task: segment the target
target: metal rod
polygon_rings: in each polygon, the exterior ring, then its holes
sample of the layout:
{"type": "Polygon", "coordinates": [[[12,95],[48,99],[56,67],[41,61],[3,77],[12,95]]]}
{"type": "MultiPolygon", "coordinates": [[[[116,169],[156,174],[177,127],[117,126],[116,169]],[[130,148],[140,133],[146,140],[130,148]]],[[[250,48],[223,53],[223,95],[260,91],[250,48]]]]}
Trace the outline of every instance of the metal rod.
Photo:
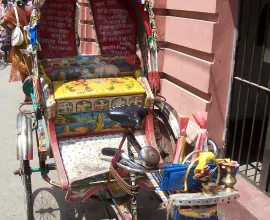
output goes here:
{"type": "Polygon", "coordinates": [[[122,219],[123,220],[125,220],[125,218],[122,212],[119,208],[111,193],[109,189],[107,190],[109,191],[107,191],[111,198],[113,203],[114,203],[115,207],[117,210],[122,219]]]}
{"type": "Polygon", "coordinates": [[[242,153],[243,141],[245,131],[246,117],[247,113],[247,109],[249,97],[250,88],[248,86],[247,96],[246,94],[246,99],[244,107],[244,119],[243,121],[241,134],[240,145],[239,149],[238,162],[240,163],[242,153]]]}
{"type": "Polygon", "coordinates": [[[116,163],[118,167],[119,167],[129,172],[144,173],[148,172],[149,171],[139,169],[138,167],[138,169],[129,167],[119,163],[116,163]]]}
{"type": "MultiPolygon", "coordinates": [[[[259,92],[260,92],[259,88],[257,88],[256,95],[255,107],[253,117],[251,132],[249,144],[248,150],[247,161],[246,165],[245,176],[247,175],[247,170],[250,158],[251,145],[252,145],[253,138],[253,134],[255,125],[255,121],[257,110],[257,105],[259,96],[259,92]]],[[[261,60],[259,72],[258,85],[261,83],[262,70],[262,66],[263,62],[261,60]]],[[[267,27],[269,27],[268,22],[269,24],[269,4],[267,7],[267,22],[266,20],[267,27]]],[[[263,57],[265,52],[265,39],[263,45],[262,51],[262,55],[261,56],[263,57]]],[[[265,38],[266,40],[267,34],[267,30],[266,28],[264,35],[264,40],[265,38]]],[[[252,60],[252,64],[253,62],[255,60],[252,60]]],[[[261,6],[261,1],[260,4],[261,6]]],[[[260,6],[259,9],[260,11],[260,6]]],[[[258,34],[258,31],[257,32],[258,34]]],[[[252,70],[251,71],[252,73],[252,70]]],[[[255,177],[256,179],[256,176],[255,177]]]]}
{"type": "MultiPolygon", "coordinates": [[[[252,72],[253,72],[254,56],[256,46],[257,36],[258,38],[259,25],[257,25],[256,32],[255,40],[253,41],[252,48],[251,61],[252,59],[250,68],[249,73],[249,81],[251,81],[252,72]]],[[[260,13],[261,1],[263,0],[260,0],[260,4],[259,5],[258,10],[260,13]]],[[[257,22],[255,21],[253,22],[258,23],[258,20],[257,22]]],[[[259,21],[259,17],[258,15],[258,19],[259,21]]],[[[240,77],[243,78],[243,77],[244,76],[240,77]]],[[[258,14],[260,14],[259,12],[258,14]]],[[[259,74],[261,74],[260,72],[259,74]]]]}
{"type": "MultiPolygon", "coordinates": [[[[239,164],[241,159],[242,154],[243,142],[245,130],[246,119],[247,115],[247,110],[248,104],[250,93],[250,84],[248,84],[248,88],[246,98],[245,105],[244,116],[244,120],[243,122],[241,135],[240,144],[238,160],[239,164]]],[[[249,74],[249,81],[251,81],[251,76],[252,76],[254,60],[255,44],[256,40],[258,36],[258,34],[257,33],[255,37],[255,40],[253,42],[252,49],[252,53],[251,60],[252,60],[250,69],[249,74]]],[[[258,10],[260,11],[261,1],[260,1],[258,10]]],[[[257,26],[257,27],[256,34],[257,32],[258,33],[259,26],[257,26]]],[[[256,109],[256,106],[255,107],[256,109]]]]}
{"type": "MultiPolygon", "coordinates": [[[[138,219],[137,216],[137,197],[136,195],[132,195],[131,198],[131,212],[132,218],[133,220],[137,220],[138,219]]],[[[131,186],[136,186],[136,174],[134,172],[130,172],[130,178],[131,186]]]]}
{"type": "Polygon", "coordinates": [[[258,85],[260,84],[253,83],[247,80],[239,78],[240,77],[235,77],[233,78],[237,80],[245,83],[256,87],[265,91],[270,92],[270,89],[266,87],[262,86],[258,85]]]}
{"type": "MultiPolygon", "coordinates": [[[[257,161],[256,163],[254,179],[254,182],[256,182],[256,178],[258,170],[259,159],[262,148],[263,136],[266,123],[265,124],[266,120],[267,115],[266,117],[266,115],[268,111],[267,112],[268,107],[269,97],[269,93],[266,94],[266,99],[264,111],[263,122],[261,131],[259,144],[258,153],[256,161],[257,161]]],[[[270,77],[269,75],[269,80],[268,85],[270,82],[270,77]]]]}
{"type": "MultiPolygon", "coordinates": [[[[90,186],[102,185],[105,185],[107,182],[107,180],[103,180],[103,181],[90,182],[90,183],[75,185],[73,185],[70,187],[76,189],[90,186]]],[[[143,180],[147,180],[147,178],[143,176],[139,176],[136,178],[138,181],[143,180]]],[[[116,183],[118,182],[114,179],[112,179],[111,178],[110,183],[116,183]]],[[[122,178],[123,180],[127,182],[128,180],[129,182],[129,177],[125,177],[127,178],[122,178]]]]}
{"type": "Polygon", "coordinates": [[[270,120],[268,120],[267,126],[266,137],[264,147],[264,152],[263,156],[261,172],[260,176],[259,185],[260,189],[267,192],[267,191],[270,192],[269,186],[270,174],[270,163],[269,159],[270,155],[270,120]]]}
{"type": "MultiPolygon", "coordinates": [[[[239,88],[237,104],[236,115],[236,120],[233,139],[232,153],[231,158],[234,158],[235,145],[236,141],[236,134],[238,126],[238,120],[239,114],[240,102],[242,90],[242,83],[240,83],[240,88],[239,88]]],[[[242,79],[244,71],[245,58],[246,56],[247,40],[249,36],[249,32],[248,32],[250,25],[250,23],[251,15],[248,20],[247,33],[244,43],[243,56],[241,70],[240,78],[241,77],[242,79]]],[[[250,1],[249,15],[251,13],[252,7],[252,1],[250,1]]]]}
{"type": "Polygon", "coordinates": [[[255,125],[255,121],[257,109],[258,95],[258,89],[257,91],[255,104],[255,108],[254,110],[252,124],[250,137],[248,149],[248,153],[247,158],[245,172],[245,176],[247,176],[249,160],[250,158],[251,145],[253,140],[253,134],[255,125]]]}
{"type": "Polygon", "coordinates": [[[233,139],[232,153],[231,156],[232,160],[234,157],[235,147],[236,137],[237,135],[236,134],[238,126],[239,109],[240,105],[241,94],[242,88],[242,83],[240,83],[239,93],[238,96],[237,105],[236,116],[235,125],[233,139]]]}
{"type": "MultiPolygon", "coordinates": [[[[243,56],[241,69],[241,73],[240,75],[242,79],[243,77],[245,64],[246,52],[247,44],[247,40],[249,36],[249,32],[248,31],[250,27],[251,21],[251,16],[249,16],[248,24],[247,29],[247,35],[244,42],[244,47],[243,56]]],[[[250,0],[250,4],[249,13],[250,15],[252,11],[252,0],[250,0]]]]}
{"type": "Polygon", "coordinates": [[[35,173],[36,172],[40,172],[42,170],[39,168],[31,168],[31,172],[35,173]]]}
{"type": "Polygon", "coordinates": [[[207,140],[207,144],[210,145],[211,145],[213,153],[217,158],[218,154],[218,148],[216,144],[212,139],[208,138],[207,140]]]}
{"type": "Polygon", "coordinates": [[[131,144],[135,149],[138,153],[142,148],[141,146],[132,132],[129,132],[127,135],[128,142],[131,143],[131,144]]]}

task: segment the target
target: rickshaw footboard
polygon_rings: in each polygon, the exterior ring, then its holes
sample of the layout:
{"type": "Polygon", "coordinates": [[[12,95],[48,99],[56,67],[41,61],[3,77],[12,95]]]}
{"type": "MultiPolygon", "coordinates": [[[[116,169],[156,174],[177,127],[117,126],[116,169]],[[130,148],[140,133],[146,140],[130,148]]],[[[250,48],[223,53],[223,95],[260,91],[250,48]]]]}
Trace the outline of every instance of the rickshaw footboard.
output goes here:
{"type": "MultiPolygon", "coordinates": [[[[122,139],[122,134],[109,134],[101,136],[96,136],[80,138],[76,138],[65,140],[60,140],[58,144],[59,144],[59,149],[61,154],[62,160],[70,185],[74,183],[84,179],[93,177],[94,178],[109,172],[112,157],[102,155],[102,149],[110,147],[111,148],[117,148],[122,139]]],[[[135,133],[136,139],[141,143],[139,144],[145,145],[145,136],[143,132],[139,131],[135,133]]],[[[123,146],[123,150],[127,152],[127,142],[126,140],[123,146]]]]}

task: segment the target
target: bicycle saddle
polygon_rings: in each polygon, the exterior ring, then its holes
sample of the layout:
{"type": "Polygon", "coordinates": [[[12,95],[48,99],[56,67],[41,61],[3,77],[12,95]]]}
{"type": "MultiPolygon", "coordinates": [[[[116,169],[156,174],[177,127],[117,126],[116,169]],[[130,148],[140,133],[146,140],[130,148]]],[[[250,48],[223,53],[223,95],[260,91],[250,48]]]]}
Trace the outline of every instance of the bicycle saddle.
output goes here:
{"type": "Polygon", "coordinates": [[[147,115],[148,114],[148,110],[145,108],[141,106],[133,106],[123,105],[125,106],[117,107],[116,107],[110,110],[107,114],[110,119],[118,123],[123,126],[128,127],[136,127],[141,125],[143,123],[142,122],[147,115]]]}

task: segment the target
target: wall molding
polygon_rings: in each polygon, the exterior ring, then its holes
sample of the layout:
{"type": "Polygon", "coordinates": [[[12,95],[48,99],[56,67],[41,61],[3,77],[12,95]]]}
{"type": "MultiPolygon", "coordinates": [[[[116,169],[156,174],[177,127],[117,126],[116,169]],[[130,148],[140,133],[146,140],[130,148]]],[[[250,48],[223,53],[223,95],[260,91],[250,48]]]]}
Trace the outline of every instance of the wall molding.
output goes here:
{"type": "Polygon", "coordinates": [[[160,49],[161,50],[165,48],[167,48],[184,54],[195,57],[202,60],[209,62],[214,63],[215,59],[215,54],[212,54],[204,52],[190,48],[179,45],[172,43],[164,41],[159,41],[158,44],[158,46],[160,49]]]}
{"type": "Polygon", "coordinates": [[[168,9],[154,8],[154,11],[155,15],[168,16],[178,17],[185,18],[200,20],[205,21],[213,22],[217,23],[219,20],[219,14],[217,13],[213,14],[213,13],[200,12],[190,11],[176,10],[172,9],[168,9]]]}

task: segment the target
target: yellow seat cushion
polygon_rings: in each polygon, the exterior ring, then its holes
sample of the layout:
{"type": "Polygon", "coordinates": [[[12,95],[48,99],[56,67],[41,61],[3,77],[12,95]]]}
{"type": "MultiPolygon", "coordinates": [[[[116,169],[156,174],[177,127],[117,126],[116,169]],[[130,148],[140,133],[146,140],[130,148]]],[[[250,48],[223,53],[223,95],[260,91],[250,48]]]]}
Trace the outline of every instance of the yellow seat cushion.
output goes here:
{"type": "Polygon", "coordinates": [[[134,95],[146,93],[144,89],[133,77],[122,77],[120,78],[108,78],[90,79],[71,81],[68,82],[64,81],[54,81],[53,84],[55,99],[58,100],[77,99],[81,99],[99,97],[111,97],[127,95],[134,95]]]}

